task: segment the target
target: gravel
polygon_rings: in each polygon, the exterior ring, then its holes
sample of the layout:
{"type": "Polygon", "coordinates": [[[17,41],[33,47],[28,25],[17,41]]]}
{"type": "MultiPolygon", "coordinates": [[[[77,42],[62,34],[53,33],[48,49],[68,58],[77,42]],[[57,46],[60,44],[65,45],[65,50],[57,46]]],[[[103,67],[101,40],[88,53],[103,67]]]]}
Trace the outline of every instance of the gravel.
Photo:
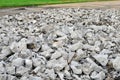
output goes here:
{"type": "Polygon", "coordinates": [[[70,8],[58,8],[54,9],[43,9],[39,12],[29,12],[21,13],[13,15],[7,15],[0,18],[0,73],[0,80],[111,80],[119,80],[120,74],[120,18],[120,10],[112,9],[90,9],[70,8]]]}

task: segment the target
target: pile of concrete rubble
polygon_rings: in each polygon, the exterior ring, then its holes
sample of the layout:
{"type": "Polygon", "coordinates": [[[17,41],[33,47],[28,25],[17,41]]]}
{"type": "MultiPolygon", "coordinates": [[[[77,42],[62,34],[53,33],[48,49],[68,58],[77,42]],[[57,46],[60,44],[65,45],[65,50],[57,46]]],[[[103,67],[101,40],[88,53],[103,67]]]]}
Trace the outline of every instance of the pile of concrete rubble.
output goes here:
{"type": "Polygon", "coordinates": [[[120,78],[120,10],[108,9],[104,10],[100,9],[91,9],[69,8],[58,8],[56,9],[43,9],[39,12],[31,12],[21,13],[13,15],[7,15],[0,18],[0,80],[119,80],[120,78]]]}

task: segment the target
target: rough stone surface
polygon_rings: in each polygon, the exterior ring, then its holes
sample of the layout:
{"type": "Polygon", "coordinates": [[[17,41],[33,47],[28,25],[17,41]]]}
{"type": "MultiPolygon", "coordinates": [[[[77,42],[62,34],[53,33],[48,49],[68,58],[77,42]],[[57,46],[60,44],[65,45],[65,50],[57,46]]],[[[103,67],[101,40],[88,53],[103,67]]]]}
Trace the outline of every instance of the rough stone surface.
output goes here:
{"type": "Polygon", "coordinates": [[[41,9],[40,12],[29,12],[21,13],[13,15],[7,15],[0,18],[0,80],[106,80],[110,79],[115,80],[119,80],[120,74],[120,24],[120,10],[110,9],[91,9],[69,8],[57,8],[55,9],[41,9]]]}
{"type": "Polygon", "coordinates": [[[116,57],[113,61],[113,65],[114,69],[117,69],[115,70],[120,71],[120,57],[116,57]]]}

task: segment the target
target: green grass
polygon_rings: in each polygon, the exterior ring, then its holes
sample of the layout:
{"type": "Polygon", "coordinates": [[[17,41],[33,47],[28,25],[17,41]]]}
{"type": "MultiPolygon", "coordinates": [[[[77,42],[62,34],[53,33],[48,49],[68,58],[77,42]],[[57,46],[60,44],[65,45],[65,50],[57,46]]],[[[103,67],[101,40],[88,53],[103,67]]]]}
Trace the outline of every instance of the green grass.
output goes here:
{"type": "Polygon", "coordinates": [[[40,5],[53,4],[57,4],[70,3],[80,2],[84,2],[97,1],[107,1],[105,0],[0,0],[0,8],[5,7],[12,7],[25,6],[35,6],[40,5]]]}

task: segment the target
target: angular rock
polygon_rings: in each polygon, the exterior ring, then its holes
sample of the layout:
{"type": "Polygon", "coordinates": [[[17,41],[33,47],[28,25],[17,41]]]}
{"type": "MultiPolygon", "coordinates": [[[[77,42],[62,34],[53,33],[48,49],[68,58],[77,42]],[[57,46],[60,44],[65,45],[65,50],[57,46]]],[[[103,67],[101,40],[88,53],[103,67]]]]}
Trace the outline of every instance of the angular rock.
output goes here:
{"type": "Polygon", "coordinates": [[[32,67],[32,60],[28,59],[25,59],[25,67],[31,69],[32,67]]]}
{"type": "Polygon", "coordinates": [[[105,78],[105,73],[102,71],[98,73],[97,72],[93,72],[91,75],[92,80],[93,79],[100,80],[104,80],[105,78]]]}
{"type": "Polygon", "coordinates": [[[70,66],[74,74],[82,74],[82,68],[81,64],[77,63],[79,62],[72,61],[70,66]]]}
{"type": "Polygon", "coordinates": [[[49,79],[55,80],[56,79],[56,75],[54,71],[54,69],[46,69],[45,74],[49,76],[51,78],[49,79]]]}
{"type": "Polygon", "coordinates": [[[99,72],[99,71],[103,70],[103,68],[95,63],[92,59],[88,58],[86,59],[91,65],[92,69],[99,72]]]}
{"type": "Polygon", "coordinates": [[[64,80],[64,73],[62,72],[57,72],[58,75],[61,80],[64,80]]]}
{"type": "Polygon", "coordinates": [[[12,51],[8,48],[10,47],[3,47],[0,55],[0,59],[3,59],[8,56],[12,54],[12,51]]]}
{"type": "Polygon", "coordinates": [[[61,57],[62,55],[60,52],[56,51],[56,52],[52,54],[51,59],[56,59],[61,57]]]}
{"type": "Polygon", "coordinates": [[[78,49],[76,53],[75,54],[74,60],[78,61],[88,56],[86,54],[82,49],[78,49]]]}
{"type": "Polygon", "coordinates": [[[12,62],[12,65],[17,67],[22,66],[23,66],[24,60],[21,58],[16,58],[18,59],[14,59],[12,62]]]}
{"type": "Polygon", "coordinates": [[[79,49],[81,49],[83,44],[80,42],[78,42],[74,44],[69,46],[69,47],[71,51],[75,51],[79,49]]]}
{"type": "Polygon", "coordinates": [[[66,65],[67,67],[67,60],[63,60],[65,59],[61,57],[60,59],[56,60],[55,59],[48,61],[47,66],[49,68],[53,68],[57,71],[58,71],[62,70],[66,65]]]}
{"type": "Polygon", "coordinates": [[[120,71],[120,57],[116,57],[113,61],[113,66],[115,70],[120,71]]]}
{"type": "Polygon", "coordinates": [[[108,62],[108,55],[97,54],[93,56],[98,62],[104,66],[106,66],[106,65],[108,62]]]}
{"type": "Polygon", "coordinates": [[[20,76],[27,74],[28,74],[29,69],[22,66],[20,66],[16,68],[16,74],[18,74],[20,76]]]}
{"type": "Polygon", "coordinates": [[[6,70],[8,74],[15,74],[16,70],[15,72],[15,66],[9,66],[11,67],[7,67],[6,70]]]}
{"type": "Polygon", "coordinates": [[[93,70],[92,66],[90,66],[92,65],[88,63],[84,63],[82,66],[82,69],[83,73],[89,75],[93,70]]]}
{"type": "Polygon", "coordinates": [[[5,71],[4,62],[1,61],[0,64],[0,69],[1,67],[0,71],[0,74],[3,74],[5,71]]]}

